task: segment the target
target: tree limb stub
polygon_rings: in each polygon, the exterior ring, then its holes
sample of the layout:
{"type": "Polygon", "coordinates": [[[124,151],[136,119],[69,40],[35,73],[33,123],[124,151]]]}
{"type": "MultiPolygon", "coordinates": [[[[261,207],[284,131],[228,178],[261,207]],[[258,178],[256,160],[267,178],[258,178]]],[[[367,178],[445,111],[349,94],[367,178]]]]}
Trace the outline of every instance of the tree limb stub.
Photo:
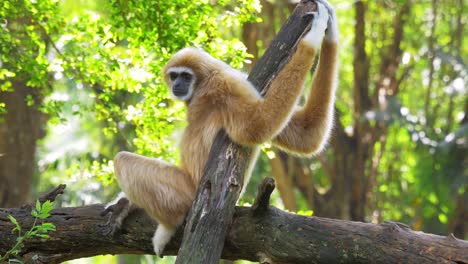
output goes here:
{"type": "Polygon", "coordinates": [[[39,200],[42,204],[43,203],[48,200],[50,201],[54,201],[58,195],[59,195],[63,194],[64,190],[66,187],[66,185],[65,184],[61,184],[54,189],[46,194],[45,194],[39,198],[39,200]]]}
{"type": "Polygon", "coordinates": [[[275,182],[273,178],[265,178],[262,182],[258,187],[258,193],[253,205],[252,206],[252,210],[255,215],[261,214],[267,212],[269,208],[269,203],[271,194],[273,191],[275,187],[275,182]]]}
{"type": "MultiPolygon", "coordinates": [[[[223,249],[223,244],[235,211],[235,206],[242,188],[244,175],[248,165],[251,149],[232,142],[223,130],[217,136],[211,149],[209,158],[195,200],[187,217],[187,222],[184,232],[183,241],[176,260],[176,264],[188,264],[195,263],[214,264],[218,263],[223,249]]],[[[306,33],[310,27],[312,17],[305,14],[317,9],[315,3],[311,1],[302,1],[295,9],[263,56],[254,66],[248,78],[263,95],[272,81],[283,67],[289,60],[302,35],[306,33]]]]}
{"type": "MultiPolygon", "coordinates": [[[[266,263],[410,263],[449,263],[454,264],[468,263],[468,241],[460,240],[451,235],[445,237],[413,231],[404,224],[389,221],[378,225],[374,224],[295,215],[270,206],[262,214],[255,213],[256,208],[246,207],[236,207],[233,220],[226,238],[221,257],[225,259],[241,259],[266,263]]],[[[113,236],[104,235],[107,231],[105,227],[108,218],[100,215],[104,208],[100,203],[95,205],[54,209],[50,218],[45,220],[54,224],[58,230],[50,233],[51,239],[33,239],[26,241],[22,256],[24,261],[36,255],[36,263],[57,263],[67,260],[105,254],[153,254],[151,239],[157,224],[142,210],[136,210],[124,221],[123,228],[113,236]]],[[[0,254],[4,254],[16,241],[17,233],[12,233],[13,224],[7,218],[8,213],[15,217],[24,230],[30,229],[34,221],[28,208],[0,209],[0,254]]],[[[175,255],[180,247],[182,236],[182,226],[164,251],[165,255],[175,255]]],[[[265,179],[263,186],[269,186],[266,192],[259,192],[257,200],[261,200],[268,195],[271,185],[271,179],[265,179]]]]}

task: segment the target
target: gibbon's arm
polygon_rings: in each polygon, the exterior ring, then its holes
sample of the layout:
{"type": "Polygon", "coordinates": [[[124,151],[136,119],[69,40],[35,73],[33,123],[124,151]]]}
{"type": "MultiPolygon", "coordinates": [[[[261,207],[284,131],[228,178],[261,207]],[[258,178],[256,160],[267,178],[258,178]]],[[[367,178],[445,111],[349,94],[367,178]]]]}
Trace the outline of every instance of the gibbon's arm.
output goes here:
{"type": "Polygon", "coordinates": [[[336,15],[333,7],[323,0],[317,0],[326,6],[330,14],[327,31],[323,44],[322,42],[319,64],[313,79],[311,90],[306,103],[303,107],[297,110],[288,124],[276,137],[272,142],[277,146],[291,152],[304,155],[314,154],[322,149],[329,137],[333,121],[333,114],[334,96],[336,88],[338,61],[338,52],[339,34],[337,24],[336,15]]]}
{"type": "Polygon", "coordinates": [[[245,82],[232,82],[233,78],[226,80],[231,95],[225,98],[225,109],[221,110],[224,123],[224,127],[231,139],[238,143],[245,145],[255,145],[272,139],[284,126],[289,119],[299,96],[302,90],[305,79],[313,63],[315,55],[322,41],[327,24],[328,18],[328,13],[326,7],[318,2],[317,7],[317,14],[313,20],[311,29],[301,41],[291,59],[280,72],[272,83],[270,88],[264,98],[252,96],[252,92],[246,92],[255,88],[251,87],[245,87],[245,82]]]}

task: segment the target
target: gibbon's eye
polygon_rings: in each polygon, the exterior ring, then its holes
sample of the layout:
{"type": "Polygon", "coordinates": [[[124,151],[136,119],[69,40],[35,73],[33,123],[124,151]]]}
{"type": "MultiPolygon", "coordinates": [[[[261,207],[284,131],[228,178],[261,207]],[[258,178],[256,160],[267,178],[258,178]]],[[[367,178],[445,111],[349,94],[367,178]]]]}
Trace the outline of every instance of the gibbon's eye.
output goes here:
{"type": "Polygon", "coordinates": [[[169,75],[171,81],[173,81],[178,77],[178,73],[174,72],[170,72],[169,75]]]}
{"type": "Polygon", "coordinates": [[[190,81],[192,77],[192,74],[191,74],[187,72],[183,72],[182,71],[181,76],[185,81],[190,81]]]}

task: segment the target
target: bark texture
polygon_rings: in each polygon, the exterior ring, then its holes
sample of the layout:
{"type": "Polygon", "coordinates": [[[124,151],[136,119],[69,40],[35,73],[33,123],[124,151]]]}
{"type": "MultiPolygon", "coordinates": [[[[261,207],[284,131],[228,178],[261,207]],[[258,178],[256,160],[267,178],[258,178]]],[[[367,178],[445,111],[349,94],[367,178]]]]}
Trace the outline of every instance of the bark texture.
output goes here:
{"type": "MultiPolygon", "coordinates": [[[[284,212],[268,205],[269,195],[274,190],[274,181],[268,177],[259,188],[259,193],[253,207],[236,207],[232,224],[229,228],[222,252],[222,258],[231,260],[242,259],[264,263],[440,263],[468,263],[468,241],[460,240],[451,235],[444,237],[410,230],[406,225],[394,222],[386,222],[380,225],[315,217],[306,217],[284,212]]],[[[96,204],[74,208],[60,208],[52,211],[52,216],[46,220],[56,225],[57,231],[50,233],[51,239],[28,239],[23,250],[22,260],[27,260],[35,256],[33,263],[57,263],[67,260],[104,254],[153,254],[151,239],[157,224],[141,210],[136,210],[125,221],[122,229],[113,236],[103,235],[107,232],[106,217],[100,216],[104,205],[96,204]]],[[[0,209],[0,254],[4,254],[15,242],[17,234],[11,232],[13,225],[6,217],[9,213],[16,218],[25,231],[30,228],[34,220],[30,214],[31,208],[27,206],[22,208],[0,209]]],[[[166,248],[165,255],[176,254],[182,238],[182,227],[166,248]]]]}
{"type": "Polygon", "coordinates": [[[0,129],[0,207],[16,207],[28,202],[31,198],[32,182],[35,166],[34,162],[36,147],[36,141],[44,136],[43,126],[47,117],[37,109],[38,104],[43,101],[39,89],[28,87],[22,80],[16,80],[12,82],[13,92],[0,92],[0,102],[5,104],[7,113],[0,115],[0,129]],[[28,107],[26,99],[29,96],[35,100],[36,104],[28,107]]]}

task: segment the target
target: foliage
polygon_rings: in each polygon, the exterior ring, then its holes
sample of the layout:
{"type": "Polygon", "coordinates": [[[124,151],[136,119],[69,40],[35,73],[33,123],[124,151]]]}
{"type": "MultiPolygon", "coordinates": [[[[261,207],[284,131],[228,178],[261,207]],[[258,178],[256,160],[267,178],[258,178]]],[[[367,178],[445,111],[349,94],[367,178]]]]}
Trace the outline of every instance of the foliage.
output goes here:
{"type": "MultiPolygon", "coordinates": [[[[463,168],[463,158],[456,161],[457,157],[450,149],[467,147],[462,141],[468,134],[461,121],[465,114],[466,95],[467,91],[464,85],[468,79],[466,63],[463,61],[468,51],[460,39],[459,27],[463,27],[463,21],[457,22],[461,11],[453,5],[439,1],[427,2],[418,0],[411,8],[412,17],[405,26],[405,37],[402,43],[403,54],[401,61],[398,78],[402,78],[397,98],[390,102],[388,112],[392,116],[389,133],[384,147],[385,151],[379,169],[379,183],[376,187],[376,200],[382,219],[394,219],[408,223],[418,230],[422,229],[437,233],[444,234],[448,232],[448,220],[454,216],[455,204],[452,202],[466,191],[466,172],[463,168]],[[413,32],[416,27],[420,32],[413,32]]],[[[382,17],[376,17],[373,23],[373,31],[387,26],[382,17]]],[[[381,56],[377,51],[378,42],[368,43],[374,54],[373,60],[378,61],[381,56]]],[[[382,10],[380,5],[370,4],[371,11],[382,10]]]]}
{"type": "MultiPolygon", "coordinates": [[[[26,84],[31,88],[37,90],[38,96],[29,96],[25,99],[29,106],[42,102],[37,102],[38,98],[48,95],[52,91],[49,81],[50,63],[46,56],[48,50],[49,36],[53,34],[57,33],[62,23],[60,16],[58,16],[58,5],[56,0],[32,1],[14,0],[12,1],[3,1],[0,5],[0,92],[13,92],[12,82],[16,79],[22,79],[27,80],[26,84]]],[[[5,112],[5,105],[0,103],[0,113],[5,112]]],[[[50,107],[47,105],[43,105],[44,110],[50,107]]]]}
{"type": "Polygon", "coordinates": [[[10,258],[13,256],[19,255],[19,254],[24,246],[25,240],[33,238],[47,239],[51,237],[47,234],[51,231],[55,231],[56,229],[54,224],[41,221],[50,217],[50,212],[53,208],[53,202],[47,201],[41,204],[38,199],[36,202],[35,208],[33,208],[31,212],[31,216],[34,217],[34,221],[32,227],[23,234],[22,233],[23,230],[21,226],[13,216],[8,215],[9,220],[16,226],[12,230],[12,232],[18,231],[18,236],[15,245],[2,256],[0,254],[0,261],[5,261],[19,263],[24,263],[18,259],[10,258]],[[42,222],[39,225],[38,220],[42,222]]]}
{"type": "MultiPolygon", "coordinates": [[[[461,14],[462,1],[412,1],[408,7],[406,1],[362,1],[366,8],[366,38],[365,47],[369,62],[369,91],[370,101],[384,100],[384,105],[369,110],[360,117],[352,110],[356,102],[352,84],[365,81],[353,79],[355,53],[351,52],[354,44],[353,11],[355,5],[345,1],[333,1],[338,7],[342,46],[340,57],[341,62],[337,105],[340,121],[346,136],[352,136],[357,122],[369,122],[370,128],[379,131],[378,138],[368,154],[364,178],[372,187],[365,196],[370,198],[370,203],[366,208],[366,220],[376,222],[395,220],[410,224],[413,229],[442,234],[448,233],[455,218],[455,200],[466,195],[467,178],[466,157],[459,153],[466,152],[466,124],[461,121],[466,118],[467,92],[465,85],[468,78],[468,69],[464,60],[467,56],[468,49],[463,43],[463,28],[467,21],[461,14]],[[409,8],[410,18],[403,25],[403,36],[401,44],[402,57],[394,58],[397,62],[396,82],[398,86],[397,94],[379,94],[379,79],[388,48],[395,42],[393,25],[402,8],[409,8]]],[[[325,193],[335,187],[332,181],[340,169],[327,167],[335,165],[336,154],[329,150],[324,156],[329,162],[311,160],[309,168],[315,180],[316,189],[325,193]]],[[[301,209],[306,209],[309,204],[301,203],[301,209]]],[[[357,142],[353,141],[352,146],[355,152],[357,142]]],[[[352,183],[344,179],[345,185],[352,183]]]]}

